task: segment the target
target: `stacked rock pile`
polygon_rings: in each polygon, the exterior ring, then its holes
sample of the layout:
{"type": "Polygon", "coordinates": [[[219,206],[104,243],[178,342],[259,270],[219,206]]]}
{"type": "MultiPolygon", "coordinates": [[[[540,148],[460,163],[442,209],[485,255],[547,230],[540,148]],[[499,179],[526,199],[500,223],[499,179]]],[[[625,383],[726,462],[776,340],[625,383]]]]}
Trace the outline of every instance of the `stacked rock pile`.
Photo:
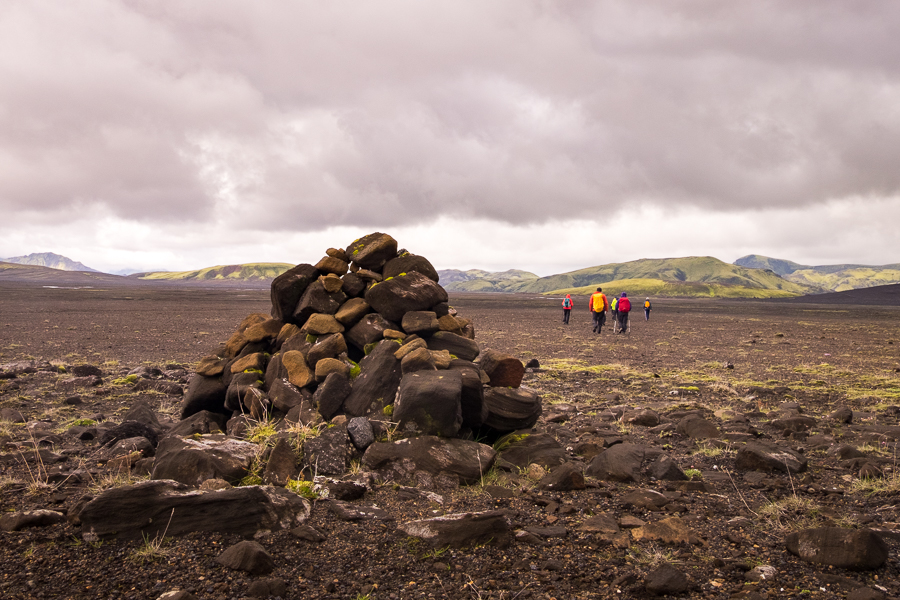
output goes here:
{"type": "Polygon", "coordinates": [[[316,265],[299,264],[273,280],[271,288],[272,314],[250,314],[218,352],[201,360],[189,385],[182,406],[182,420],[204,411],[229,415],[228,431],[248,419],[281,419],[292,423],[342,422],[364,416],[376,427],[392,427],[402,432],[462,438],[474,431],[499,434],[533,426],[541,413],[540,397],[533,391],[520,386],[525,369],[520,360],[493,350],[480,351],[472,322],[456,314],[432,264],[424,257],[399,250],[396,240],[384,233],[372,233],[341,249],[330,248],[316,265]]]}

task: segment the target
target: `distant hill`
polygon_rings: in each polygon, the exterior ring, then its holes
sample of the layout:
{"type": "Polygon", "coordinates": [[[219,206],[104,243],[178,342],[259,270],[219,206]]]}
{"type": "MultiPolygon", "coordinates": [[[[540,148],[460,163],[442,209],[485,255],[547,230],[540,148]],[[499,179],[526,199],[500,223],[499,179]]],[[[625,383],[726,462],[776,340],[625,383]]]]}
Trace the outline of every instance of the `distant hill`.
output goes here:
{"type": "Polygon", "coordinates": [[[792,282],[814,286],[832,291],[843,291],[900,283],[900,264],[892,264],[877,266],[853,264],[846,264],[811,266],[799,264],[784,260],[757,255],[749,255],[735,260],[736,265],[754,268],[770,269],[792,282]]]}
{"type": "Polygon", "coordinates": [[[515,291],[508,288],[515,287],[524,282],[529,282],[538,279],[538,275],[525,271],[512,269],[501,272],[490,272],[476,269],[464,271],[451,269],[438,271],[440,283],[447,291],[466,292],[498,292],[515,291]]]}
{"type": "Polygon", "coordinates": [[[28,255],[8,258],[0,258],[0,261],[23,265],[40,266],[67,271],[100,272],[81,263],[68,258],[64,256],[53,253],[33,253],[28,255]]]}
{"type": "Polygon", "coordinates": [[[737,297],[758,298],[787,297],[823,292],[820,288],[788,281],[772,272],[758,269],[749,269],[727,263],[712,257],[688,257],[665,259],[647,259],[597,266],[545,277],[538,277],[531,273],[520,271],[493,273],[475,270],[465,271],[440,271],[441,283],[449,291],[481,292],[560,293],[588,294],[601,285],[611,293],[627,292],[638,295],[702,297],[737,297]]]}
{"type": "Polygon", "coordinates": [[[128,283],[128,279],[120,276],[103,273],[96,271],[68,271],[42,266],[28,265],[6,262],[0,262],[0,281],[35,283],[50,286],[65,286],[92,287],[104,285],[123,284],[128,283]]]}
{"type": "Polygon", "coordinates": [[[622,263],[614,263],[541,278],[524,286],[518,291],[536,293],[573,293],[587,293],[604,284],[612,290],[625,280],[636,286],[631,290],[619,290],[648,295],[698,296],[713,297],[746,297],[763,298],[777,296],[791,296],[822,292],[818,288],[788,281],[769,271],[745,268],[729,264],[712,257],[687,257],[664,259],[643,259],[622,263]]]}
{"type": "Polygon", "coordinates": [[[128,276],[128,278],[150,281],[183,282],[230,282],[234,283],[247,282],[269,282],[295,265],[285,263],[249,263],[236,265],[221,265],[192,271],[174,272],[163,271],[159,272],[136,273],[128,276]]]}
{"type": "Polygon", "coordinates": [[[768,257],[754,254],[742,257],[734,261],[735,265],[747,268],[762,269],[768,269],[781,276],[784,276],[800,269],[807,269],[811,267],[786,260],[768,257]]]}

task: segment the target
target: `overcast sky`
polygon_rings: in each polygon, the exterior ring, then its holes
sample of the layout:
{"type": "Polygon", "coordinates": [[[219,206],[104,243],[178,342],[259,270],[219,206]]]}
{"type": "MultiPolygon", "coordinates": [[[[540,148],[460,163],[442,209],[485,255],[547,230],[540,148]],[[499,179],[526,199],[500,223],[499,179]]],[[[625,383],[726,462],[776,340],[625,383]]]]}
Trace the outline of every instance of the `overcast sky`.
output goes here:
{"type": "Polygon", "coordinates": [[[527,269],[543,275],[611,262],[708,254],[729,262],[753,252],[808,264],[900,262],[900,3],[864,0],[799,2],[488,0],[281,1],[3,0],[0,7],[0,257],[55,251],[100,270],[191,269],[242,262],[316,262],[328,247],[343,247],[362,234],[383,230],[439,268],[527,269]]]}

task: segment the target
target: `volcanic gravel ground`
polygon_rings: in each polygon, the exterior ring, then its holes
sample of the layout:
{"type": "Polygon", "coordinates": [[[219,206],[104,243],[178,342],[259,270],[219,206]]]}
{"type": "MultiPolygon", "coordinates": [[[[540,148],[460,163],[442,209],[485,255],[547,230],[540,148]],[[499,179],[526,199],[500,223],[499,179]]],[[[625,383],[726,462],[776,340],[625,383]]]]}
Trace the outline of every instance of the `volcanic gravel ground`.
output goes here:
{"type": "MultiPolygon", "coordinates": [[[[377,504],[395,519],[345,522],[316,502],[309,523],[325,534],[323,543],[308,542],[283,532],[259,539],[276,561],[274,576],[286,582],[286,598],[410,599],[415,598],[645,598],[644,577],[661,563],[670,563],[687,575],[692,587],[683,598],[842,598],[897,597],[900,592],[897,551],[900,534],[900,484],[894,467],[900,398],[900,310],[894,308],[763,302],[655,299],[650,322],[634,310],[630,334],[592,334],[586,298],[578,298],[569,326],[561,323],[560,299],[498,295],[451,296],[460,315],[474,320],[478,343],[541,364],[523,383],[542,392],[545,413],[535,430],[553,434],[577,461],[577,444],[627,441],[661,448],[708,485],[708,492],[678,492],[671,482],[618,483],[588,479],[587,490],[552,493],[538,488],[525,472],[494,472],[483,484],[440,491],[443,503],[406,499],[391,485],[375,485],[359,503],[377,504]],[[810,470],[792,477],[776,472],[752,478],[734,470],[734,455],[746,436],[724,433],[721,442],[698,442],[672,431],[625,424],[616,418],[620,406],[650,408],[663,417],[697,409],[727,432],[726,419],[713,413],[726,407],[740,414],[764,437],[806,452],[810,470]],[[890,546],[889,561],[878,570],[856,572],[806,563],[785,551],[784,536],[792,530],[828,525],[879,528],[890,546]],[[505,548],[427,549],[396,529],[398,523],[434,514],[505,509],[515,527],[534,534],[505,548]],[[678,515],[698,537],[694,545],[640,541],[616,545],[578,528],[589,516],[603,513],[650,522],[678,515]],[[853,444],[885,467],[880,491],[826,453],[833,444],[853,444]],[[645,488],[667,492],[675,499],[673,513],[623,507],[621,498],[628,491],[645,488]],[[787,438],[768,424],[794,402],[817,423],[810,431],[787,438]],[[775,567],[773,579],[749,583],[745,572],[759,564],[775,567]],[[828,420],[830,412],[843,405],[855,411],[851,425],[828,420]]],[[[153,404],[163,419],[177,417],[179,397],[136,391],[112,382],[137,366],[189,367],[228,338],[246,314],[269,311],[268,290],[165,288],[54,289],[5,283],[0,286],[0,364],[31,358],[63,365],[93,364],[104,370],[104,385],[79,391],[80,404],[65,404],[72,395],[57,384],[65,375],[40,371],[0,382],[0,408],[16,408],[31,422],[43,421],[62,436],[75,419],[104,417],[114,421],[139,398],[153,404]]],[[[163,541],[163,556],[140,557],[141,542],[84,542],[76,526],[61,524],[0,533],[0,598],[154,598],[178,588],[208,599],[243,598],[254,578],[217,564],[214,559],[238,538],[198,533],[163,541]]],[[[0,423],[0,507],[7,512],[44,508],[66,512],[94,482],[44,485],[42,465],[7,459],[28,449],[29,426],[0,423]]],[[[94,447],[65,442],[66,460],[89,465],[94,447]]]]}

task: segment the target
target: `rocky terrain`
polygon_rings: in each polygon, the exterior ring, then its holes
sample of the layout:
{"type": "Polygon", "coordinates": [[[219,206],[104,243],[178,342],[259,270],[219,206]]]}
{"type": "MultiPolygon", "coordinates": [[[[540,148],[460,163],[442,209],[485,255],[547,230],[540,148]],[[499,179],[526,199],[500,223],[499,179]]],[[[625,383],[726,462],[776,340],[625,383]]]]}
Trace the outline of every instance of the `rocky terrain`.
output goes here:
{"type": "MultiPolygon", "coordinates": [[[[453,438],[418,434],[426,423],[400,429],[383,410],[352,416],[343,405],[335,414],[272,421],[278,409],[233,418],[185,416],[192,383],[250,315],[271,313],[269,291],[152,288],[62,289],[4,283],[0,295],[1,525],[0,595],[5,598],[675,598],[897,598],[900,483],[895,464],[900,412],[900,320],[897,308],[787,303],[655,299],[650,322],[635,313],[630,334],[592,334],[585,299],[577,299],[570,325],[563,325],[557,299],[520,295],[451,296],[447,308],[468,321],[480,351],[475,364],[488,355],[510,356],[531,365],[520,384],[541,398],[542,411],[533,426],[512,432],[461,424],[453,438]],[[225,475],[191,485],[154,478],[173,446],[222,443],[242,476],[225,475]],[[332,447],[343,448],[344,473],[325,473],[306,457],[332,447]],[[372,440],[363,452],[353,432],[360,419],[371,424],[372,440]],[[445,449],[440,465],[425,459],[431,451],[453,443],[464,450],[445,449]],[[415,446],[393,463],[382,461],[390,449],[415,446]]],[[[174,477],[199,473],[210,464],[197,461],[174,477]]]]}

